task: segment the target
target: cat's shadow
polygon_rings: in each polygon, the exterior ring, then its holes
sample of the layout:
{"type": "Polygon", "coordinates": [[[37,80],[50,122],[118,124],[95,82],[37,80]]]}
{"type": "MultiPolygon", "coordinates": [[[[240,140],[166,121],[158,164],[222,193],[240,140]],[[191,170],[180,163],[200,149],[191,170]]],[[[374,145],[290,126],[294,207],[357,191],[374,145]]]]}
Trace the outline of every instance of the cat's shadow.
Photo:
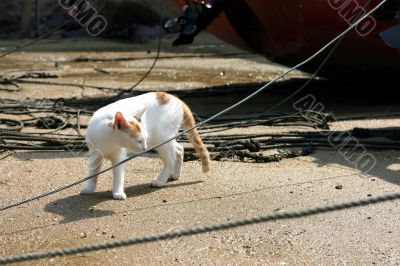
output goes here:
{"type": "MultiPolygon", "coordinates": [[[[58,199],[45,205],[44,210],[48,213],[59,215],[64,218],[59,222],[63,224],[81,220],[90,219],[114,215],[116,211],[110,210],[101,210],[96,208],[97,205],[106,201],[113,201],[111,191],[106,191],[104,192],[97,192],[91,195],[81,195],[77,194],[64,198],[58,199]]],[[[140,184],[125,188],[125,192],[128,198],[135,197],[152,193],[158,190],[157,188],[151,188],[148,183],[144,184],[140,184]]],[[[202,181],[196,181],[192,182],[186,182],[169,184],[161,189],[166,189],[192,185],[204,182],[202,181]]]]}

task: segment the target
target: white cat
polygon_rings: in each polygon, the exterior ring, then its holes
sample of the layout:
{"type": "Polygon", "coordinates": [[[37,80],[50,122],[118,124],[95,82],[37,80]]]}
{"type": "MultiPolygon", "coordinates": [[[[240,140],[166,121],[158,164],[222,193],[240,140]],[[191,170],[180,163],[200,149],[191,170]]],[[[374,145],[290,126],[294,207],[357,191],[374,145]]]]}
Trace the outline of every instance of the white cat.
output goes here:
{"type": "MultiPolygon", "coordinates": [[[[164,92],[154,92],[118,101],[104,107],[95,112],[89,123],[86,139],[89,149],[89,176],[98,173],[104,159],[110,160],[113,165],[126,158],[126,150],[133,152],[139,152],[151,147],[176,135],[180,126],[187,129],[195,125],[193,114],[187,105],[177,98],[164,92]]],[[[150,184],[154,187],[163,187],[169,181],[179,180],[183,162],[184,148],[174,140],[156,149],[164,164],[162,171],[156,179],[150,184]]],[[[187,133],[188,138],[193,145],[201,160],[203,172],[208,172],[210,168],[210,159],[208,151],[196,130],[192,130],[187,133]]],[[[113,181],[112,190],[113,198],[121,200],[126,198],[124,191],[124,165],[113,168],[113,181]]],[[[81,194],[91,194],[96,190],[97,182],[97,177],[87,180],[86,187],[81,190],[81,194]]]]}

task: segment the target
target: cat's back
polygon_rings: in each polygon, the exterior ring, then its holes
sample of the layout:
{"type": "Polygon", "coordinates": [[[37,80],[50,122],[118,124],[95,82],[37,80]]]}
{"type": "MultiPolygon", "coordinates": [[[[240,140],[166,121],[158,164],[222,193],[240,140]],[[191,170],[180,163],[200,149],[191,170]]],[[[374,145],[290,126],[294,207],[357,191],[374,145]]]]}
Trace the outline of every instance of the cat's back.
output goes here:
{"type": "Polygon", "coordinates": [[[116,102],[110,104],[98,110],[100,116],[112,119],[116,112],[121,112],[125,116],[129,117],[134,111],[146,108],[145,116],[151,115],[155,115],[159,117],[166,115],[171,115],[171,111],[178,112],[180,111],[182,103],[179,99],[172,95],[165,92],[152,92],[120,100],[116,102]]]}
{"type": "Polygon", "coordinates": [[[154,101],[154,93],[148,93],[137,96],[126,98],[109,104],[97,110],[92,116],[89,122],[88,129],[100,126],[102,126],[114,118],[115,114],[118,112],[120,112],[127,118],[131,117],[133,112],[140,109],[153,105],[154,101]]]}
{"type": "Polygon", "coordinates": [[[170,125],[173,127],[179,126],[182,121],[183,113],[182,105],[182,101],[176,97],[172,95],[165,92],[153,92],[149,97],[147,110],[145,114],[146,116],[146,120],[149,126],[153,126],[154,128],[161,127],[167,127],[170,125]]]}
{"type": "Polygon", "coordinates": [[[112,119],[116,112],[120,112],[129,116],[131,113],[148,105],[152,97],[152,93],[147,93],[141,95],[120,100],[112,103],[101,108],[95,112],[92,118],[95,119],[112,119]]]}
{"type": "Polygon", "coordinates": [[[177,98],[165,92],[149,92],[141,95],[120,100],[105,106],[96,111],[93,115],[89,123],[87,133],[87,138],[90,137],[109,134],[111,132],[109,127],[107,125],[114,117],[117,112],[121,112],[127,119],[131,118],[134,111],[146,108],[146,111],[143,118],[149,128],[153,129],[167,125],[178,125],[182,120],[182,102],[177,98]]]}

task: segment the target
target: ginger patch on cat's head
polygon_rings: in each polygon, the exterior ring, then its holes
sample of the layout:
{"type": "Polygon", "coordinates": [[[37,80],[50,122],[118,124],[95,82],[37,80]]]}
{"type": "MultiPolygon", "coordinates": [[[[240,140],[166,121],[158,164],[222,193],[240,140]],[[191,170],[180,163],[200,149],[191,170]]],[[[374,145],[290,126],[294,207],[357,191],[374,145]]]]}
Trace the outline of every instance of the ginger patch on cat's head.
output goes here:
{"type": "Polygon", "coordinates": [[[131,135],[132,137],[136,137],[140,135],[141,131],[141,130],[138,124],[133,121],[128,121],[129,124],[131,128],[131,135]]]}
{"type": "Polygon", "coordinates": [[[113,121],[110,121],[107,125],[115,130],[130,130],[130,135],[134,137],[136,137],[140,135],[140,132],[141,130],[138,124],[134,121],[130,121],[125,119],[121,112],[117,112],[113,121]]]}
{"type": "Polygon", "coordinates": [[[171,97],[171,95],[167,93],[163,92],[156,92],[156,98],[160,105],[162,105],[166,104],[170,101],[171,97]]]}

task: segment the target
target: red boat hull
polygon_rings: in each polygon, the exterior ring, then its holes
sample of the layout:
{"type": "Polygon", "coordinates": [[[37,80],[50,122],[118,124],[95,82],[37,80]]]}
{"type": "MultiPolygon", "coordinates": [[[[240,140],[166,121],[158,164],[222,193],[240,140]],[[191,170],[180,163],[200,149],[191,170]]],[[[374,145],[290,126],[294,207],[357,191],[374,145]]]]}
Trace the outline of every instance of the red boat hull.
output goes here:
{"type": "MultiPolygon", "coordinates": [[[[224,11],[210,26],[208,30],[217,37],[233,45],[246,50],[265,55],[270,60],[288,66],[292,66],[307,58],[318,50],[346,29],[357,16],[359,10],[365,6],[368,12],[382,0],[373,0],[367,5],[368,0],[286,0],[282,1],[272,0],[232,0],[224,11]]],[[[337,48],[323,70],[323,74],[327,76],[331,75],[362,76],[369,80],[371,73],[383,73],[387,76],[393,75],[400,66],[400,49],[389,47],[380,36],[379,33],[397,24],[394,19],[390,21],[377,21],[372,16],[365,20],[354,30],[348,33],[337,48]]],[[[302,69],[313,72],[323,58],[315,60],[302,69]]],[[[178,4],[182,6],[185,0],[177,0],[178,4]]]]}

